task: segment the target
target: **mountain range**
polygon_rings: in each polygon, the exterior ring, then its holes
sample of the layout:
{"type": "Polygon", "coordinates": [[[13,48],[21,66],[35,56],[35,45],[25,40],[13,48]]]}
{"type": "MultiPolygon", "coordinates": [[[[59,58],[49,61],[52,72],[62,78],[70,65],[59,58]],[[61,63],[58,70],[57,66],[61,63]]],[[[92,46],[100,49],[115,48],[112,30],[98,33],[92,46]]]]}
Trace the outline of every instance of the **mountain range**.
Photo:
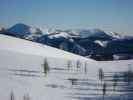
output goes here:
{"type": "Polygon", "coordinates": [[[115,32],[106,32],[100,29],[72,29],[68,30],[52,29],[54,30],[46,29],[44,30],[40,28],[30,26],[20,23],[16,24],[11,27],[10,28],[1,30],[0,34],[4,34],[17,37],[20,38],[44,44],[57,48],[83,56],[95,59],[96,60],[109,60],[118,59],[116,60],[123,59],[128,59],[133,58],[133,37],[125,36],[115,32]]]}

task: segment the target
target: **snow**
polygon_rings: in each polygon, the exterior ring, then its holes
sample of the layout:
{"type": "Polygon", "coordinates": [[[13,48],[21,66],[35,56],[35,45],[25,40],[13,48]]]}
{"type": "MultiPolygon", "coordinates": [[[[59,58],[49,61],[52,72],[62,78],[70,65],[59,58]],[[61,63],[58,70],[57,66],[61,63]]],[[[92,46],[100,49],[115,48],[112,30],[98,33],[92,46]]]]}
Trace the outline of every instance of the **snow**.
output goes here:
{"type": "Polygon", "coordinates": [[[61,33],[49,36],[49,38],[56,38],[63,37],[67,39],[71,37],[68,33],[64,32],[59,32],[61,33]]]}
{"type": "Polygon", "coordinates": [[[106,47],[107,45],[107,41],[105,41],[95,40],[94,42],[98,44],[103,47],[106,47]]]}
{"type": "Polygon", "coordinates": [[[29,28],[31,29],[29,29],[31,33],[35,34],[37,32],[36,28],[32,27],[29,28]]]}
{"type": "Polygon", "coordinates": [[[76,30],[71,30],[71,33],[76,36],[78,36],[82,38],[86,38],[91,36],[95,36],[98,37],[96,36],[100,37],[98,36],[103,37],[105,36],[106,38],[107,34],[102,30],[98,29],[78,29],[76,30]]]}
{"type": "Polygon", "coordinates": [[[91,36],[100,37],[105,37],[109,38],[109,37],[113,39],[119,39],[130,38],[129,36],[125,36],[121,34],[114,32],[106,32],[100,29],[78,29],[62,30],[61,29],[59,30],[55,29],[51,28],[51,29],[39,27],[35,27],[27,25],[22,23],[17,23],[19,24],[16,24],[10,28],[6,30],[9,32],[16,35],[22,36],[24,35],[26,37],[31,39],[34,38],[34,34],[36,33],[40,33],[42,35],[55,33],[59,33],[60,34],[55,34],[50,36],[50,38],[54,38],[54,37],[56,38],[61,37],[68,38],[66,39],[75,37],[86,38],[91,36]]]}
{"type": "Polygon", "coordinates": [[[19,52],[34,55],[44,56],[58,58],[74,59],[76,60],[79,59],[87,61],[89,60],[95,62],[94,60],[85,58],[71,53],[66,52],[62,50],[60,50],[55,48],[40,44],[25,40],[16,38],[11,38],[8,36],[0,35],[0,37],[1,49],[6,50],[16,51],[19,52]]]}
{"type": "Polygon", "coordinates": [[[118,33],[114,32],[107,32],[105,33],[112,37],[116,39],[124,39],[126,37],[118,33]]]}
{"type": "MultiPolygon", "coordinates": [[[[103,91],[99,90],[103,88],[98,86],[102,84],[98,79],[98,72],[99,68],[102,68],[104,72],[120,72],[127,71],[129,65],[132,66],[133,64],[133,60],[117,61],[100,62],[96,61],[66,52],[65,51],[54,48],[29,41],[8,36],[4,35],[0,35],[0,99],[3,100],[10,100],[10,94],[12,93],[14,94],[15,100],[24,100],[23,97],[25,95],[29,95],[29,97],[33,100],[84,100],[86,98],[91,98],[89,97],[95,98],[91,100],[96,100],[96,98],[101,98],[102,96],[102,92],[103,91]],[[45,57],[46,57],[50,67],[50,71],[47,75],[47,76],[44,75],[43,70],[42,63],[43,65],[45,57]],[[71,83],[71,79],[77,79],[79,80],[77,84],[78,85],[72,85],[71,83]],[[76,65],[78,59],[80,61],[81,67],[77,69],[76,65]],[[71,61],[71,66],[69,70],[68,70],[67,66],[68,60],[71,61]],[[87,71],[85,74],[85,63],[87,66],[87,71]],[[89,84],[100,84],[95,86],[91,85],[87,85],[89,84]],[[82,99],[79,99],[79,95],[80,97],[82,99]]],[[[123,94],[120,92],[109,92],[107,93],[109,97],[113,95],[114,96],[115,95],[120,98],[118,94],[123,94]]],[[[111,85],[111,82],[107,84],[111,85]]],[[[108,88],[112,89],[112,86],[108,88]]],[[[97,100],[101,100],[103,99],[99,99],[97,100]]],[[[107,100],[111,100],[113,99],[109,99],[107,100]]],[[[105,98],[106,100],[106,95],[105,98]]]]}

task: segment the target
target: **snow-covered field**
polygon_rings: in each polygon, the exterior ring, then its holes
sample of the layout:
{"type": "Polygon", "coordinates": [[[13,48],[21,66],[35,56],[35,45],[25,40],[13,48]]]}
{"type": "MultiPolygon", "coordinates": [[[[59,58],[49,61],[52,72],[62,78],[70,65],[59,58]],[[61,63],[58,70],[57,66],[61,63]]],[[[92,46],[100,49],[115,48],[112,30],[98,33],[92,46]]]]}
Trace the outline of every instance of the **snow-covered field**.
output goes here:
{"type": "Polygon", "coordinates": [[[91,59],[86,58],[76,55],[60,50],[44,45],[35,43],[21,39],[16,38],[4,35],[0,35],[0,100],[30,100],[44,100],[81,100],[97,100],[95,99],[102,100],[103,98],[103,84],[106,83],[107,85],[106,94],[104,98],[107,100],[114,98],[118,100],[126,100],[127,96],[132,93],[124,92],[127,90],[122,86],[127,87],[126,83],[123,81],[118,82],[123,86],[117,85],[115,93],[113,90],[113,86],[112,75],[115,73],[119,74],[120,73],[127,72],[128,70],[133,68],[133,60],[117,61],[98,62],[91,59]],[[50,70],[45,76],[43,66],[45,59],[47,60],[50,70]],[[104,81],[99,81],[99,69],[102,69],[105,75],[104,81]]]}

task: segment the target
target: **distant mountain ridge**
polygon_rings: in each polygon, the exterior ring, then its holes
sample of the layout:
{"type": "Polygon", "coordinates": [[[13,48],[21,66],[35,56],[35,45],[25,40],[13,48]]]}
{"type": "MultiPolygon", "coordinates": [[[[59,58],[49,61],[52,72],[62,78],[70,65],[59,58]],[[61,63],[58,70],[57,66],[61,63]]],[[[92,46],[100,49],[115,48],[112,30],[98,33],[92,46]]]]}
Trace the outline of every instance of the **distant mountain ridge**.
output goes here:
{"type": "Polygon", "coordinates": [[[54,31],[51,31],[48,29],[45,31],[39,28],[30,26],[20,23],[15,25],[10,28],[6,29],[4,33],[5,33],[8,35],[17,36],[15,37],[26,39],[32,41],[37,42],[61,49],[70,52],[84,56],[93,58],[97,60],[111,60],[113,59],[113,55],[122,54],[126,54],[127,57],[127,54],[132,55],[133,53],[133,37],[125,36],[120,35],[119,33],[111,32],[106,32],[100,29],[86,29],[68,30],[59,30],[55,29],[54,31]]]}

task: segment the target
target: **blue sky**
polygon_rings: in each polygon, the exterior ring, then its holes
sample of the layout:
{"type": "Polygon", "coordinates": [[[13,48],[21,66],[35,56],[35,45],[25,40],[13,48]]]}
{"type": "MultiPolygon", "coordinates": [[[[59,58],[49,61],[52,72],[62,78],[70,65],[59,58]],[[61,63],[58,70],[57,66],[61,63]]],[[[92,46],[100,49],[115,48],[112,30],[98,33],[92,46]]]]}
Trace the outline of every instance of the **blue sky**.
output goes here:
{"type": "Polygon", "coordinates": [[[95,28],[99,28],[108,31],[112,31],[130,34],[131,36],[133,33],[133,0],[0,0],[0,27],[9,27],[17,23],[24,23],[30,25],[42,27],[55,28],[63,28],[67,29],[78,28],[88,28],[90,29],[95,28]]]}

